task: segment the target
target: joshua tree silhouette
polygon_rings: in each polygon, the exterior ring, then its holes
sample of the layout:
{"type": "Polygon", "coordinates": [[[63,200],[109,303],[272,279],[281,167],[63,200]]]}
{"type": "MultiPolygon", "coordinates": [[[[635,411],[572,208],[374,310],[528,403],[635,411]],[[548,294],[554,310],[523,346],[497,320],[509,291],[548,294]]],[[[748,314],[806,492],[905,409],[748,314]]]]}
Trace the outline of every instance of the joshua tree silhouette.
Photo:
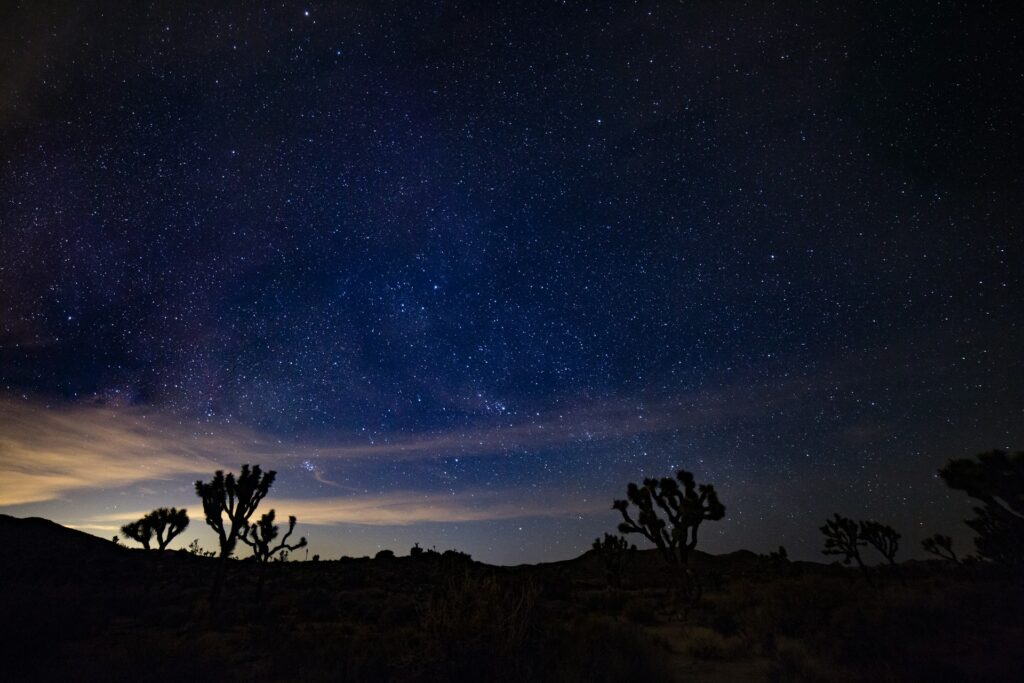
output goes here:
{"type": "Polygon", "coordinates": [[[955,564],[960,564],[960,561],[952,547],[953,542],[951,537],[940,534],[936,534],[922,541],[922,546],[925,551],[955,564]]]}
{"type": "Polygon", "coordinates": [[[979,534],[974,541],[979,557],[1008,565],[1018,571],[1024,570],[1024,515],[1024,450],[1011,455],[1004,451],[994,450],[980,454],[974,459],[952,460],[939,471],[939,475],[952,489],[964,491],[968,496],[982,503],[974,508],[977,518],[965,521],[967,525],[979,534]]]}
{"type": "Polygon", "coordinates": [[[136,521],[126,524],[121,527],[121,533],[127,538],[135,541],[141,544],[145,550],[149,550],[153,534],[153,529],[150,525],[148,515],[136,521]]]}
{"type": "Polygon", "coordinates": [[[629,544],[625,537],[605,533],[603,539],[597,537],[593,544],[593,548],[605,566],[606,575],[609,586],[617,589],[621,584],[621,578],[623,567],[630,554],[636,551],[636,546],[629,544]]]}
{"type": "Polygon", "coordinates": [[[210,482],[196,481],[195,486],[197,494],[202,500],[206,523],[217,533],[220,546],[220,559],[211,598],[215,602],[219,597],[223,582],[226,561],[233,551],[240,536],[248,530],[249,520],[275,480],[276,472],[270,471],[263,473],[259,465],[243,464],[238,479],[231,473],[226,474],[218,469],[210,482]]]}
{"type": "Polygon", "coordinates": [[[674,578],[679,582],[684,597],[693,602],[700,596],[700,587],[688,565],[690,552],[697,546],[699,526],[705,521],[716,521],[724,518],[725,510],[712,485],[695,485],[693,473],[680,469],[675,478],[645,479],[642,487],[630,482],[627,488],[627,500],[614,500],[613,507],[624,517],[617,530],[624,534],[639,533],[653,543],[673,572],[674,578]],[[639,509],[635,521],[629,514],[630,502],[639,509]],[[658,510],[664,515],[665,519],[660,518],[658,510]]]}
{"type": "Polygon", "coordinates": [[[239,540],[252,548],[254,557],[261,565],[257,587],[257,603],[261,599],[265,580],[265,565],[276,557],[283,562],[290,552],[307,546],[307,539],[303,536],[296,544],[290,545],[286,542],[294,531],[297,520],[295,516],[290,516],[288,530],[277,545],[273,545],[279,534],[279,527],[274,524],[275,518],[275,510],[271,509],[268,513],[263,514],[258,522],[247,527],[239,536],[239,540]]]}
{"type": "Polygon", "coordinates": [[[190,521],[186,509],[170,508],[159,508],[150,513],[146,518],[155,535],[160,550],[164,550],[171,541],[188,527],[190,521]]]}
{"type": "Polygon", "coordinates": [[[875,521],[863,521],[859,522],[859,536],[883,555],[890,565],[896,566],[895,556],[898,551],[900,535],[891,527],[875,521]]]}
{"type": "Polygon", "coordinates": [[[263,514],[256,524],[249,525],[238,539],[253,549],[253,556],[261,563],[269,562],[273,556],[283,551],[293,551],[307,546],[307,540],[303,536],[295,545],[290,545],[286,542],[292,534],[297,521],[296,516],[290,516],[288,530],[277,546],[271,546],[279,534],[279,527],[274,524],[275,518],[275,510],[271,509],[268,513],[263,514]]]}
{"type": "Polygon", "coordinates": [[[160,550],[164,550],[170,542],[188,526],[189,520],[186,510],[174,508],[158,508],[136,521],[122,526],[121,531],[126,537],[142,544],[144,548],[148,550],[154,537],[160,550]]]}
{"type": "Polygon", "coordinates": [[[859,548],[865,545],[864,541],[860,538],[858,524],[852,520],[835,513],[832,519],[826,521],[825,525],[819,528],[826,537],[823,555],[844,555],[843,563],[847,564],[855,560],[866,579],[870,580],[867,568],[861,558],[859,548]]]}

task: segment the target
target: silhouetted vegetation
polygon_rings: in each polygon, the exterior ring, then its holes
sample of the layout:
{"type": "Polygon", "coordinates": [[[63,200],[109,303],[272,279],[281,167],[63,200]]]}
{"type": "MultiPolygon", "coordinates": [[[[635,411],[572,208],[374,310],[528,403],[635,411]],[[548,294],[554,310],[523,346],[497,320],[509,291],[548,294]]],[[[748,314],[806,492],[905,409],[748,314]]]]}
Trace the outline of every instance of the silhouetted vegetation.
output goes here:
{"type": "Polygon", "coordinates": [[[960,561],[953,549],[953,541],[951,537],[940,534],[936,534],[922,541],[922,546],[925,551],[929,553],[937,556],[954,564],[959,564],[960,561]]]}
{"type": "Polygon", "coordinates": [[[186,551],[193,555],[205,557],[214,557],[218,554],[212,550],[208,551],[206,550],[200,545],[198,537],[187,546],[186,551]]]}
{"type": "Polygon", "coordinates": [[[288,530],[277,545],[273,545],[279,534],[279,527],[274,524],[276,512],[272,509],[267,513],[263,514],[257,524],[250,524],[246,530],[239,536],[239,540],[253,549],[253,556],[258,562],[265,563],[270,561],[274,556],[283,551],[293,551],[306,546],[308,541],[302,536],[297,543],[290,545],[286,542],[294,531],[297,520],[295,516],[290,516],[288,530]]]}
{"type": "Polygon", "coordinates": [[[593,549],[601,560],[606,570],[606,576],[609,586],[616,588],[621,587],[622,570],[630,554],[636,551],[636,546],[629,543],[624,537],[606,533],[603,538],[596,538],[593,544],[593,549]]]}
{"type": "Polygon", "coordinates": [[[196,492],[202,501],[206,522],[217,534],[220,547],[220,561],[211,596],[212,601],[219,597],[224,578],[225,563],[232,553],[241,534],[247,531],[250,519],[259,504],[267,494],[276,477],[276,471],[263,472],[258,464],[250,468],[249,464],[243,464],[238,479],[231,473],[226,474],[218,469],[210,482],[196,481],[195,486],[196,492]]]}
{"type": "Polygon", "coordinates": [[[159,550],[164,550],[170,542],[187,528],[189,520],[186,510],[174,508],[159,508],[149,513],[137,521],[122,526],[121,531],[124,536],[141,544],[146,550],[150,549],[151,543],[155,537],[159,550]]]}
{"type": "MultiPolygon", "coordinates": [[[[238,480],[219,472],[209,484],[196,483],[209,519],[220,522],[221,554],[211,561],[195,539],[185,551],[166,555],[130,552],[111,543],[53,525],[13,526],[0,514],[0,544],[29,550],[0,557],[0,617],[8,627],[0,644],[16,653],[5,657],[12,680],[136,680],[140,671],[157,680],[448,681],[452,680],[606,682],[637,679],[654,682],[706,676],[718,680],[828,681],[892,680],[1020,680],[1024,670],[1017,655],[1017,635],[1024,631],[1024,588],[992,562],[981,563],[968,572],[938,572],[925,563],[901,565],[905,585],[846,583],[852,569],[790,560],[784,547],[766,557],[743,551],[715,557],[695,550],[697,525],[725,514],[710,485],[697,487],[689,474],[628,487],[629,501],[615,501],[627,527],[651,540],[656,549],[642,552],[611,533],[595,540],[593,552],[560,564],[502,568],[476,563],[464,552],[413,547],[408,558],[383,549],[374,558],[285,563],[288,552],[308,545],[290,542],[296,521],[282,535],[272,509],[255,523],[247,521],[273,483],[273,474],[245,466],[238,480]],[[201,596],[211,577],[220,581],[235,521],[237,539],[253,548],[255,562],[235,564],[231,585],[257,588],[257,600],[222,600],[212,612],[201,596]],[[709,576],[704,599],[689,606],[682,621],[672,603],[690,570],[709,576]],[[627,556],[633,585],[607,589],[627,556]],[[268,599],[260,600],[265,575],[276,587],[268,599]],[[81,560],[71,567],[56,560],[71,555],[81,560]],[[39,543],[40,532],[64,534],[39,543]],[[640,510],[634,522],[629,504],[640,510]]],[[[871,544],[895,567],[900,536],[890,527],[870,520],[857,523],[836,513],[823,527],[826,554],[840,556],[867,573],[859,548],[871,544]]],[[[922,544],[927,551],[955,562],[951,538],[937,534],[922,544]]],[[[150,543],[157,534],[147,514],[132,531],[150,543]]]]}
{"type": "Polygon", "coordinates": [[[153,534],[153,528],[148,524],[148,516],[140,519],[134,522],[128,523],[121,527],[121,533],[127,538],[135,541],[141,544],[145,550],[149,550],[153,534]]]}
{"type": "Polygon", "coordinates": [[[1024,450],[1011,455],[999,449],[979,454],[975,459],[959,459],[951,461],[938,472],[941,478],[953,489],[962,491],[982,504],[974,508],[977,517],[966,522],[978,535],[975,540],[977,554],[981,557],[1010,567],[1017,571],[1024,570],[1024,474],[1024,450]]]}
{"type": "Polygon", "coordinates": [[[160,508],[150,513],[149,518],[160,550],[164,550],[171,541],[188,527],[190,521],[186,510],[174,508],[160,508]]]}
{"type": "Polygon", "coordinates": [[[620,512],[624,521],[617,527],[622,534],[638,533],[653,543],[672,571],[673,577],[680,587],[682,595],[689,600],[698,600],[701,591],[699,583],[689,567],[689,556],[697,545],[699,528],[704,521],[715,521],[724,518],[725,510],[712,485],[696,485],[692,473],[680,469],[675,478],[645,479],[642,488],[631,482],[627,487],[627,500],[615,500],[612,507],[620,512]],[[628,512],[631,502],[639,510],[635,520],[628,512]]]}
{"type": "Polygon", "coordinates": [[[859,532],[860,538],[873,547],[884,557],[891,566],[896,566],[895,557],[898,551],[900,535],[891,527],[875,521],[863,521],[859,522],[859,532]]]}
{"type": "Polygon", "coordinates": [[[835,512],[832,519],[826,521],[825,525],[819,528],[825,536],[825,545],[822,552],[826,555],[843,555],[843,564],[849,564],[854,560],[865,577],[869,579],[868,571],[862,560],[859,548],[867,544],[860,537],[858,523],[835,512]]]}

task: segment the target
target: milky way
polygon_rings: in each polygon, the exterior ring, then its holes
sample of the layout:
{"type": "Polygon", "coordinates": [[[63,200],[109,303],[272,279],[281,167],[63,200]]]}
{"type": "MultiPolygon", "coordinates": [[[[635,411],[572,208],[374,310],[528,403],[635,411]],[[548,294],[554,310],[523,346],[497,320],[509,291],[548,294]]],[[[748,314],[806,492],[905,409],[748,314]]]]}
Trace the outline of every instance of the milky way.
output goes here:
{"type": "Polygon", "coordinates": [[[278,515],[296,513],[315,547],[330,555],[420,544],[462,548],[485,560],[512,562],[571,557],[617,521],[609,506],[629,481],[685,467],[718,487],[729,512],[704,538],[711,550],[789,548],[796,557],[818,557],[817,525],[833,511],[889,521],[913,541],[937,531],[961,535],[965,501],[933,476],[945,459],[1024,444],[1020,184],[1022,85],[1017,21],[989,8],[939,2],[926,11],[866,2],[808,9],[804,3],[409,3],[277,4],[273,9],[19,2],[0,11],[0,506],[6,513],[43,515],[105,535],[136,512],[162,504],[194,505],[188,483],[218,467],[258,461],[279,470],[278,515]]]}

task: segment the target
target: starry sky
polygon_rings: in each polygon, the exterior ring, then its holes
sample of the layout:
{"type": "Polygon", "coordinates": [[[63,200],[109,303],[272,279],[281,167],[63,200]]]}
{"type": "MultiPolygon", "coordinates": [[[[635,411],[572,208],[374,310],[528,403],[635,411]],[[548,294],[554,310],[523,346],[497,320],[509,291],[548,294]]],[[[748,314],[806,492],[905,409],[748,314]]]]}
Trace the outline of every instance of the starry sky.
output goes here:
{"type": "Polygon", "coordinates": [[[618,521],[610,506],[629,481],[686,468],[718,488],[728,515],[701,534],[708,551],[788,549],[795,558],[821,559],[818,527],[833,511],[892,523],[910,548],[937,531],[967,542],[967,498],[946,490],[934,473],[948,458],[1024,445],[1021,129],[1024,96],[1019,19],[986,3],[608,2],[80,3],[23,1],[0,7],[0,513],[43,516],[103,536],[156,505],[189,506],[195,520],[180,542],[199,536],[208,546],[191,482],[251,461],[280,472],[266,507],[297,516],[313,552],[329,558],[420,545],[463,549],[479,559],[506,564],[573,558],[618,521]]]}

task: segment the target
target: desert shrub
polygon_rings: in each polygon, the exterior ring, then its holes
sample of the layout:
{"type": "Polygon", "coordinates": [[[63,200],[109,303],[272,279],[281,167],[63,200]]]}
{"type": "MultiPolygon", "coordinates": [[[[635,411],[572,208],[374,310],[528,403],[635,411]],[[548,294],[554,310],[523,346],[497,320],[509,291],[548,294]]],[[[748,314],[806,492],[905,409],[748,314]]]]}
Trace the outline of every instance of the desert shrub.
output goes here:
{"type": "Polygon", "coordinates": [[[692,657],[703,660],[722,660],[732,658],[740,654],[743,648],[740,639],[733,637],[726,637],[712,629],[699,626],[692,626],[687,629],[684,648],[686,653],[692,657]]]}
{"type": "Polygon", "coordinates": [[[547,600],[570,600],[573,596],[573,584],[571,579],[565,571],[560,570],[546,572],[540,585],[541,593],[541,597],[547,600]]]}
{"type": "Polygon", "coordinates": [[[579,618],[570,624],[553,628],[544,649],[545,660],[544,675],[537,678],[564,683],[617,683],[621,681],[643,681],[650,683],[674,680],[668,664],[667,646],[663,641],[627,624],[604,618],[579,618]]]}
{"type": "Polygon", "coordinates": [[[851,675],[841,670],[832,663],[825,661],[813,654],[804,641],[782,638],[778,642],[774,660],[768,672],[769,681],[780,683],[829,683],[854,680],[851,675]]]}
{"type": "Polygon", "coordinates": [[[392,599],[379,611],[378,626],[385,628],[390,628],[415,625],[419,615],[414,603],[406,600],[400,600],[392,599]]]}
{"type": "Polygon", "coordinates": [[[623,616],[628,620],[634,623],[644,625],[654,625],[657,621],[656,613],[657,609],[657,603],[651,599],[635,598],[628,601],[625,605],[623,611],[623,616]]]}
{"type": "Polygon", "coordinates": [[[617,615],[621,613],[628,599],[628,595],[622,591],[614,590],[596,590],[580,594],[579,601],[587,612],[598,612],[613,615],[617,615]]]}
{"type": "Polygon", "coordinates": [[[503,579],[491,574],[468,572],[449,581],[445,588],[426,603],[420,612],[419,647],[415,654],[415,661],[408,663],[410,669],[419,668],[426,680],[522,680],[531,662],[527,645],[536,635],[535,608],[538,590],[531,582],[503,579]]]}

